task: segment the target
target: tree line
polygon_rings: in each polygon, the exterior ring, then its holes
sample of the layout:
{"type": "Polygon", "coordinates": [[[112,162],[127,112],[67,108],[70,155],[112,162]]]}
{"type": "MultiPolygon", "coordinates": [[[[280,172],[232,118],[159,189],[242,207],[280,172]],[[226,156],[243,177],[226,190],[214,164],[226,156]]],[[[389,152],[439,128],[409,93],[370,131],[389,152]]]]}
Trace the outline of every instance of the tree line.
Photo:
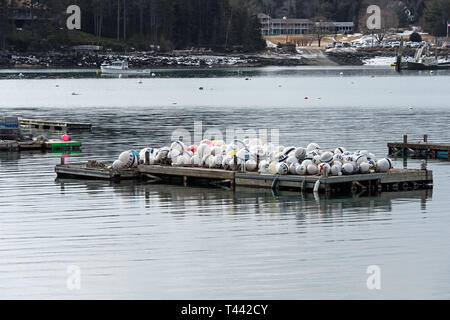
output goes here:
{"type": "MultiPolygon", "coordinates": [[[[264,48],[265,44],[261,37],[260,28],[256,12],[248,8],[245,0],[73,0],[30,0],[33,14],[39,18],[35,21],[25,24],[23,28],[42,38],[58,39],[58,42],[67,42],[71,37],[65,26],[67,17],[65,10],[70,4],[77,4],[81,9],[81,22],[82,32],[95,36],[101,44],[104,38],[113,39],[122,43],[130,43],[143,49],[150,45],[159,46],[164,50],[194,48],[210,48],[214,50],[238,49],[244,51],[257,51],[264,48]]],[[[0,0],[0,5],[5,0],[0,0]]]]}

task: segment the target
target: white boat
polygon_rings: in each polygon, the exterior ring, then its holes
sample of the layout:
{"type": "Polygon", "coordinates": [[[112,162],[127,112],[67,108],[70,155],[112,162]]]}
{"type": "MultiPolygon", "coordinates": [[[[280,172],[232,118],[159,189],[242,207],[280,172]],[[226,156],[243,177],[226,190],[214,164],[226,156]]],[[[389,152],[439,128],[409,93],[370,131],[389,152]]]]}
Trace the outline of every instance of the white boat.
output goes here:
{"type": "Polygon", "coordinates": [[[128,62],[126,61],[115,61],[111,63],[113,64],[102,64],[101,67],[101,72],[105,74],[150,74],[152,70],[148,69],[140,70],[133,69],[129,69],[128,62]]]}

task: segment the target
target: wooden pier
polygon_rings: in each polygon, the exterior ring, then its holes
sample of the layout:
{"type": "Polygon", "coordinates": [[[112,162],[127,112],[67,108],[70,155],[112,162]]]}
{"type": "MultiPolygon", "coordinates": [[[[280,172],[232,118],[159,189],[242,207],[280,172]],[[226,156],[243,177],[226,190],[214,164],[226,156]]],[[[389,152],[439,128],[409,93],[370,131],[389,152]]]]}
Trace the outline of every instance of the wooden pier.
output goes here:
{"type": "Polygon", "coordinates": [[[55,171],[59,178],[74,178],[92,180],[105,180],[116,181],[133,179],[135,180],[141,178],[141,175],[137,169],[117,170],[110,169],[106,167],[93,166],[88,163],[86,164],[60,164],[55,167],[55,171]]]}
{"type": "Polygon", "coordinates": [[[21,127],[23,128],[41,130],[59,131],[63,132],[78,131],[92,131],[92,123],[69,122],[54,120],[27,119],[23,118],[19,118],[19,122],[21,127]]]}
{"type": "Polygon", "coordinates": [[[384,191],[412,190],[432,188],[433,182],[432,171],[424,169],[393,169],[387,173],[375,173],[324,177],[317,175],[312,176],[308,175],[303,176],[293,175],[276,175],[253,173],[194,167],[177,167],[158,165],[139,165],[137,169],[131,171],[127,170],[115,171],[108,169],[87,168],[82,165],[58,165],[55,169],[58,177],[69,176],[84,179],[104,179],[109,180],[132,179],[147,179],[153,182],[174,184],[215,186],[233,189],[237,187],[266,188],[274,190],[296,190],[304,192],[315,190],[328,193],[355,193],[369,191],[379,192],[384,191]]]}
{"type": "Polygon", "coordinates": [[[42,141],[38,140],[22,141],[6,140],[0,140],[0,151],[16,151],[39,150],[63,151],[80,150],[82,146],[82,143],[78,141],[70,141],[66,142],[61,140],[55,140],[51,139],[51,140],[42,141]]]}
{"type": "Polygon", "coordinates": [[[428,136],[424,134],[423,141],[409,142],[408,140],[408,136],[404,134],[403,138],[403,142],[391,142],[387,143],[389,155],[393,156],[425,158],[440,159],[445,159],[450,160],[450,144],[444,144],[432,143],[428,142],[428,136]]]}

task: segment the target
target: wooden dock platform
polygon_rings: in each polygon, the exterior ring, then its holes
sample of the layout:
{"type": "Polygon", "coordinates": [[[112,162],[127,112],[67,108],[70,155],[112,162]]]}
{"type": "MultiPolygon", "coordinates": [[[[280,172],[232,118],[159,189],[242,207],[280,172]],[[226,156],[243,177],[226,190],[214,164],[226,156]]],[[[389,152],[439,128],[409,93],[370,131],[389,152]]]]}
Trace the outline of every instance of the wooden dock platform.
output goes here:
{"type": "Polygon", "coordinates": [[[428,136],[424,135],[423,141],[409,142],[408,140],[408,136],[404,134],[403,142],[391,142],[387,143],[389,155],[393,156],[410,157],[426,158],[439,159],[445,159],[450,160],[450,144],[432,143],[428,142],[428,136]]]}
{"type": "Polygon", "coordinates": [[[55,167],[55,171],[57,174],[58,178],[74,178],[92,180],[105,180],[116,181],[134,179],[140,179],[141,175],[137,169],[118,170],[114,170],[102,167],[95,167],[89,166],[89,162],[88,164],[60,164],[55,167]]]}
{"type": "Polygon", "coordinates": [[[202,183],[206,179],[208,184],[227,185],[231,188],[239,186],[244,186],[258,188],[287,189],[297,189],[302,191],[313,190],[318,180],[319,182],[319,191],[338,193],[341,192],[354,192],[368,190],[384,191],[393,190],[401,190],[426,189],[432,187],[433,180],[432,171],[419,169],[393,169],[387,173],[377,173],[335,176],[324,177],[317,175],[312,176],[308,175],[303,176],[293,175],[276,175],[228,171],[219,169],[196,168],[190,167],[176,167],[153,165],[140,165],[138,168],[139,172],[153,179],[159,179],[171,182],[180,182],[185,185],[202,183]]]}
{"type": "Polygon", "coordinates": [[[64,132],[77,131],[92,131],[92,123],[70,122],[54,120],[50,120],[32,119],[19,118],[19,123],[22,128],[43,130],[58,131],[64,132]]]}
{"type": "Polygon", "coordinates": [[[34,140],[26,141],[2,140],[0,140],[0,151],[15,151],[38,150],[46,150],[57,151],[55,150],[63,151],[80,150],[82,146],[82,143],[78,141],[70,141],[66,142],[61,140],[57,140],[49,139],[51,140],[43,141],[34,140]]]}
{"type": "Polygon", "coordinates": [[[124,179],[145,179],[153,182],[173,184],[181,184],[185,186],[194,185],[218,186],[233,189],[239,187],[262,188],[276,190],[295,190],[303,192],[316,190],[327,193],[355,193],[369,191],[379,192],[386,191],[429,189],[433,187],[433,176],[432,171],[424,169],[393,169],[387,173],[375,173],[324,177],[319,175],[311,176],[286,175],[282,176],[276,175],[229,171],[224,170],[194,167],[176,167],[160,165],[139,165],[137,169],[123,170],[114,170],[89,166],[81,164],[74,164],[66,165],[62,164],[56,166],[55,171],[59,177],[67,177],[83,179],[97,179],[117,181],[124,179]]]}

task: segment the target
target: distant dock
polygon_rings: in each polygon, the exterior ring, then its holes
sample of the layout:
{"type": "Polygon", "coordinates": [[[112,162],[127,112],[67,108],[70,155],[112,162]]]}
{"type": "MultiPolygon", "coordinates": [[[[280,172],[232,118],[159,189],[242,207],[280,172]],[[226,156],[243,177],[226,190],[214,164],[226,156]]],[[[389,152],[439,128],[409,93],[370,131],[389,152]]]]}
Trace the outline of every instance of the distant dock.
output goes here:
{"type": "Polygon", "coordinates": [[[82,143],[78,141],[70,141],[54,140],[50,140],[42,141],[36,140],[24,141],[4,140],[0,140],[0,151],[16,151],[39,150],[65,151],[80,150],[82,146],[82,143]]]}
{"type": "Polygon", "coordinates": [[[59,131],[63,132],[78,131],[92,131],[92,123],[72,122],[68,122],[55,120],[51,120],[31,119],[19,118],[19,122],[21,127],[23,128],[41,130],[59,131]]]}
{"type": "Polygon", "coordinates": [[[178,167],[158,165],[139,165],[137,169],[129,170],[114,170],[106,168],[88,168],[84,165],[78,164],[63,164],[55,166],[55,171],[59,177],[67,177],[85,179],[119,180],[124,179],[145,179],[160,183],[191,185],[200,185],[224,187],[232,189],[238,186],[257,188],[268,188],[274,190],[286,189],[304,192],[314,190],[318,183],[318,191],[329,193],[354,193],[368,191],[380,192],[385,191],[412,190],[432,188],[433,180],[432,170],[422,169],[394,169],[386,173],[374,173],[324,177],[317,175],[300,176],[296,175],[275,175],[233,171],[195,167],[178,167]]]}
{"type": "Polygon", "coordinates": [[[441,159],[445,159],[450,160],[450,144],[432,143],[428,142],[428,136],[424,134],[423,141],[409,142],[408,140],[408,136],[404,134],[403,138],[403,142],[391,142],[387,143],[389,155],[393,156],[410,157],[424,158],[441,159]]]}

